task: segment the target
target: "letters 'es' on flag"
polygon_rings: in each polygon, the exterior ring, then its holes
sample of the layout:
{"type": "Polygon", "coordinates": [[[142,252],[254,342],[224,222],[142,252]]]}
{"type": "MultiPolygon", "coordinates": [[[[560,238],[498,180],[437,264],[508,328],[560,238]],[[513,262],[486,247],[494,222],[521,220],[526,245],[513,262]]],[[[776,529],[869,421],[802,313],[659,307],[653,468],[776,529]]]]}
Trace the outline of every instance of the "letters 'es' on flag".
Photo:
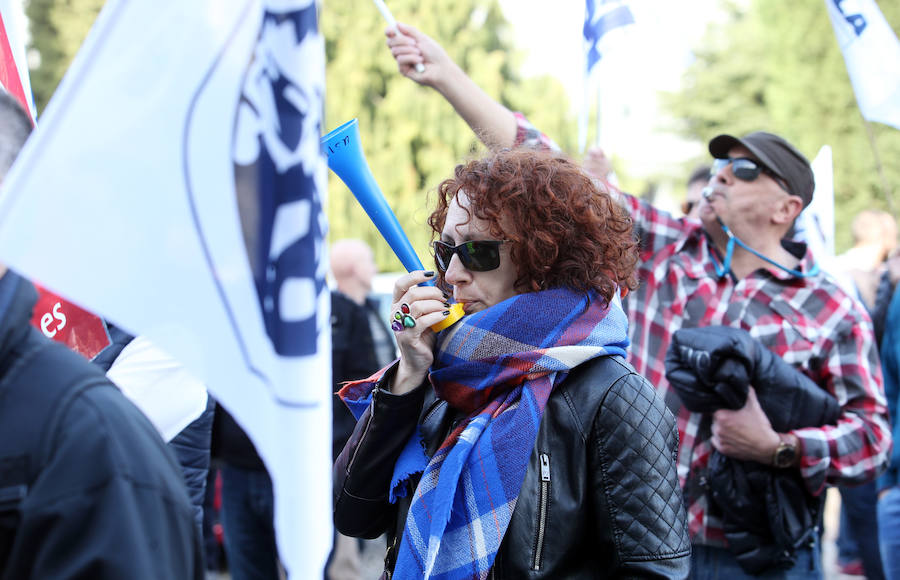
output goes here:
{"type": "Polygon", "coordinates": [[[888,124],[900,130],[900,42],[882,14],[874,0],[824,0],[842,53],[861,113],[866,120],[888,124]]]}
{"type": "Polygon", "coordinates": [[[281,557],[292,578],[318,578],[331,544],[330,298],[326,285],[324,198],[327,168],[321,147],[325,57],[314,0],[110,0],[105,7],[0,192],[0,261],[153,343],[182,362],[247,431],[268,466],[276,496],[276,528],[281,557]]]}
{"type": "Polygon", "coordinates": [[[624,0],[586,0],[585,18],[583,32],[586,57],[586,74],[590,74],[594,66],[602,58],[601,42],[604,36],[612,30],[634,23],[634,18],[630,8],[624,0]]]}

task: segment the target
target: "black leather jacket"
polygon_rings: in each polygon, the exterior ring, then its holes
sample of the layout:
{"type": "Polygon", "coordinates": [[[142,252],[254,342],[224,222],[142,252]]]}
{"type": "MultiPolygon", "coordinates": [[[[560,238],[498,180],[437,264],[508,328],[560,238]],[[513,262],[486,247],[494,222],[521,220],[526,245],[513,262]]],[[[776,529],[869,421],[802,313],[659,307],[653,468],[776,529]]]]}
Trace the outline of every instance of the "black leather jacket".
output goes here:
{"type": "MultiPolygon", "coordinates": [[[[516,507],[489,577],[498,579],[539,578],[686,578],[689,571],[690,544],[676,470],[677,432],[674,419],[652,387],[621,358],[607,355],[577,367],[552,393],[547,404],[516,507]]],[[[420,424],[429,456],[436,450],[458,416],[425,385],[400,397],[379,389],[335,465],[335,526],[347,536],[374,537],[386,532],[389,540],[385,574],[389,579],[412,494],[391,506],[386,497],[394,463],[416,425],[420,424]]]]}

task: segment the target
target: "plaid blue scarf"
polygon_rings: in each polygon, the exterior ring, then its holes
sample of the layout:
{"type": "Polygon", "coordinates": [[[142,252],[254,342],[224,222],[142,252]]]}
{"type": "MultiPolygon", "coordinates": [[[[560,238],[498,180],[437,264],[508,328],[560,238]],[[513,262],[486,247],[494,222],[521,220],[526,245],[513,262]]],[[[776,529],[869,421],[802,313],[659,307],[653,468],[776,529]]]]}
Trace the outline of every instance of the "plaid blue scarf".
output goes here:
{"type": "Polygon", "coordinates": [[[440,335],[430,378],[437,396],[468,416],[449,434],[430,461],[425,457],[418,432],[398,459],[391,491],[391,502],[412,473],[423,472],[412,500],[394,571],[393,579],[462,579],[487,578],[515,507],[546,403],[553,387],[574,367],[595,357],[610,354],[624,355],[628,345],[626,317],[617,299],[609,308],[597,294],[557,289],[518,295],[485,310],[465,317],[440,335]]]}

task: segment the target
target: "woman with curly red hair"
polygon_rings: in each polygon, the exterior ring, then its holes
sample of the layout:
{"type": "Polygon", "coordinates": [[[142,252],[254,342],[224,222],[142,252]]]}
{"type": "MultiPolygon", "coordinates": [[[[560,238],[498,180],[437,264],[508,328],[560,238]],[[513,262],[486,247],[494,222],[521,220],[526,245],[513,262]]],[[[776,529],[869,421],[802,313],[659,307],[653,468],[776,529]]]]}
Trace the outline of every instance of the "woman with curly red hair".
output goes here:
{"type": "Polygon", "coordinates": [[[345,386],[340,395],[361,420],[335,466],[335,524],[342,534],[373,538],[386,532],[390,541],[384,569],[388,578],[504,578],[687,577],[690,548],[675,464],[677,433],[674,420],[655,390],[624,361],[628,326],[618,298],[636,285],[637,248],[628,215],[571,161],[544,151],[504,151],[461,165],[437,189],[437,206],[430,217],[438,285],[423,286],[436,272],[412,272],[395,283],[393,324],[401,354],[398,361],[370,378],[345,386]],[[438,334],[430,328],[448,317],[451,298],[464,304],[466,316],[438,334]]]}

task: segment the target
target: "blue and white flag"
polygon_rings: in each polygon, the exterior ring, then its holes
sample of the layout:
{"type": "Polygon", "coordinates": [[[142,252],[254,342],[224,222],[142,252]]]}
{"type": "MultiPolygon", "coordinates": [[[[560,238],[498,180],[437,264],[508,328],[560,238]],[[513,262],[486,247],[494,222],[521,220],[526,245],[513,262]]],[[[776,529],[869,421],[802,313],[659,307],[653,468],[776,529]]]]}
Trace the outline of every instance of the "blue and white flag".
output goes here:
{"type": "MultiPolygon", "coordinates": [[[[584,86],[584,97],[579,116],[578,139],[579,151],[584,152],[587,146],[588,120],[592,100],[591,96],[592,74],[609,44],[610,32],[624,27],[635,22],[634,17],[626,0],[586,0],[583,30],[584,60],[585,64],[584,86]]],[[[597,83],[597,140],[600,141],[600,124],[601,116],[599,83],[597,83]]]]}
{"type": "Polygon", "coordinates": [[[892,29],[885,19],[874,0],[825,0],[838,43],[842,52],[861,113],[867,121],[884,123],[900,129],[900,43],[892,29]]]}
{"type": "Polygon", "coordinates": [[[331,543],[330,297],[326,285],[324,195],[328,169],[321,148],[325,57],[314,0],[110,0],[6,180],[0,197],[0,261],[135,334],[140,334],[183,363],[247,431],[267,465],[274,484],[277,538],[282,561],[292,578],[319,578],[331,543]]]}
{"type": "Polygon", "coordinates": [[[585,53],[585,69],[586,75],[590,75],[594,67],[601,58],[603,53],[601,47],[603,38],[608,32],[635,22],[630,8],[625,0],[586,0],[585,20],[583,30],[585,53]]]}

